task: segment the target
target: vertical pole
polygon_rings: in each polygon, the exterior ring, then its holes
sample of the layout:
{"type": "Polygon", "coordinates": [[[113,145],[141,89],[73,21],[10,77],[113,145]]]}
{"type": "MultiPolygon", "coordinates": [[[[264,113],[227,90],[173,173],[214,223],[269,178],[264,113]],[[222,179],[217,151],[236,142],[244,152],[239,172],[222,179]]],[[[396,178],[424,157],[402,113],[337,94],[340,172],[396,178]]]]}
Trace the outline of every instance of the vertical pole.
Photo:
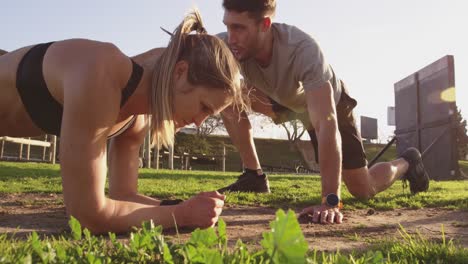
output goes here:
{"type": "Polygon", "coordinates": [[[168,166],[170,170],[173,170],[174,168],[174,163],[173,165],[174,159],[174,147],[172,146],[170,146],[169,149],[168,166]]]}
{"type": "Polygon", "coordinates": [[[185,163],[185,170],[189,170],[190,164],[190,154],[188,154],[187,156],[186,154],[185,163]]]}
{"type": "Polygon", "coordinates": [[[184,169],[185,154],[183,152],[180,156],[180,167],[183,171],[184,169]]]}
{"type": "Polygon", "coordinates": [[[139,161],[139,168],[142,168],[143,167],[144,151],[145,150],[144,145],[144,141],[143,144],[140,146],[139,151],[138,157],[139,161]]]}
{"type": "Polygon", "coordinates": [[[418,72],[414,75],[416,86],[416,91],[417,96],[416,100],[417,112],[416,110],[417,118],[417,124],[416,129],[417,143],[416,141],[417,146],[416,146],[418,150],[422,151],[421,147],[421,132],[422,128],[421,119],[421,113],[420,104],[421,106],[420,89],[419,74],[418,72]]]}
{"type": "Polygon", "coordinates": [[[223,143],[223,147],[222,162],[222,171],[225,172],[226,160],[226,148],[224,144],[223,143]]]}
{"type": "MultiPolygon", "coordinates": [[[[43,161],[47,160],[45,159],[46,153],[46,151],[47,147],[43,147],[42,160],[43,161]]],[[[47,135],[45,135],[44,140],[46,143],[47,141],[47,135]]]]}
{"type": "Polygon", "coordinates": [[[22,157],[23,145],[24,144],[20,143],[19,152],[18,156],[19,160],[22,160],[22,157]]]}
{"type": "Polygon", "coordinates": [[[52,143],[51,148],[52,152],[51,159],[51,163],[54,164],[56,163],[57,143],[57,136],[53,135],[52,138],[52,143]]]}
{"type": "Polygon", "coordinates": [[[0,158],[3,158],[4,152],[4,142],[5,142],[2,138],[1,142],[2,140],[0,154],[0,158]]]}
{"type": "Polygon", "coordinates": [[[153,167],[156,169],[159,169],[159,161],[160,163],[159,156],[160,148],[158,142],[156,142],[155,146],[154,155],[153,153],[154,159],[154,163],[153,167]]]}
{"type": "Polygon", "coordinates": [[[145,150],[146,167],[147,168],[151,168],[151,139],[150,132],[148,131],[145,142],[146,152],[145,150]]]}
{"type": "MultiPolygon", "coordinates": [[[[30,148],[31,148],[30,144],[27,144],[26,147],[26,152],[27,150],[26,156],[26,160],[29,160],[30,158],[30,148]]],[[[28,139],[31,139],[29,136],[28,139]]]]}

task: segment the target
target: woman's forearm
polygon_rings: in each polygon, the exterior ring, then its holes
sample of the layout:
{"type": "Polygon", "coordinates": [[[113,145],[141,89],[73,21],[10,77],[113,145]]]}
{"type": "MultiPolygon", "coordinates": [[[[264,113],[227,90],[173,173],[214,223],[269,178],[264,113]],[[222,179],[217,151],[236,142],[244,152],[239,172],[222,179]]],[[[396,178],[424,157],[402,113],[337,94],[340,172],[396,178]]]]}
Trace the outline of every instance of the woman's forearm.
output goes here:
{"type": "Polygon", "coordinates": [[[161,202],[162,201],[157,199],[141,194],[137,193],[135,194],[124,196],[111,196],[110,198],[115,200],[131,202],[144,204],[149,205],[159,206],[161,202]]]}
{"type": "Polygon", "coordinates": [[[130,231],[132,227],[140,227],[143,222],[152,220],[157,225],[161,225],[165,228],[173,227],[177,222],[177,225],[183,225],[180,213],[176,212],[177,206],[160,206],[134,202],[135,201],[123,201],[106,198],[106,204],[104,209],[101,213],[97,213],[96,218],[92,221],[85,221],[92,224],[88,228],[95,233],[105,233],[109,232],[120,233],[130,231]]]}
{"type": "Polygon", "coordinates": [[[134,226],[139,227],[143,222],[152,220],[157,225],[163,226],[164,228],[173,227],[174,225],[204,228],[211,227],[215,225],[222,211],[224,204],[225,196],[215,191],[210,192],[202,192],[179,204],[168,206],[158,206],[139,203],[128,201],[122,201],[105,198],[102,203],[90,203],[93,204],[100,204],[100,206],[88,207],[89,210],[82,206],[82,202],[78,207],[66,209],[73,215],[76,213],[75,217],[86,227],[94,233],[121,232],[127,232],[134,226]]]}

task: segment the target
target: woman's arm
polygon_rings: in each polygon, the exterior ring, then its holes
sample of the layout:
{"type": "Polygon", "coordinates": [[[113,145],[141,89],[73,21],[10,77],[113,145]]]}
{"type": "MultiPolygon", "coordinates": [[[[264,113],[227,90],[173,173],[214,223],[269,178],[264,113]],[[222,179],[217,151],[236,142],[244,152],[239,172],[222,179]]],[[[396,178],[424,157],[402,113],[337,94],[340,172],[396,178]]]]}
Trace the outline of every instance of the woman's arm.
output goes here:
{"type": "Polygon", "coordinates": [[[140,148],[149,129],[147,119],[144,115],[138,115],[133,124],[123,133],[117,137],[110,140],[110,145],[108,153],[109,179],[109,197],[116,200],[134,202],[151,205],[159,205],[161,201],[138,193],[137,182],[138,184],[139,152],[140,148]]]}

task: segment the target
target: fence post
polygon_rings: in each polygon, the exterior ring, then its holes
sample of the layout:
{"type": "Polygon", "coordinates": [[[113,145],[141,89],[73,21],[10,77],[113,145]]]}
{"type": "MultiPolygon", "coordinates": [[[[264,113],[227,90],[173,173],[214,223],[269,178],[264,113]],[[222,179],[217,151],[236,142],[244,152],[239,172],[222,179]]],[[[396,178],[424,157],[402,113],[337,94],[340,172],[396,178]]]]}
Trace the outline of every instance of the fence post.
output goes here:
{"type": "Polygon", "coordinates": [[[191,158],[190,154],[187,154],[185,157],[185,170],[189,170],[190,166],[190,158],[191,158]]]}
{"type": "Polygon", "coordinates": [[[153,153],[154,159],[154,165],[155,169],[159,169],[159,153],[160,151],[159,142],[156,142],[155,146],[154,155],[153,153]]]}
{"type": "Polygon", "coordinates": [[[223,147],[222,162],[222,171],[225,172],[226,168],[226,148],[224,144],[223,143],[223,147]]]}
{"type": "MultiPolygon", "coordinates": [[[[27,144],[26,147],[27,152],[26,155],[26,160],[28,160],[29,162],[30,158],[30,148],[31,148],[30,144],[27,144]]],[[[28,139],[31,139],[29,136],[28,139]]]]}
{"type": "Polygon", "coordinates": [[[57,140],[57,136],[53,135],[52,137],[51,152],[51,162],[52,164],[56,164],[56,150],[57,140]]]}
{"type": "MultiPolygon", "coordinates": [[[[45,159],[46,153],[46,151],[47,147],[43,147],[42,161],[43,161],[47,160],[45,159]]],[[[47,141],[47,135],[45,135],[44,140],[45,141],[47,141]]]]}
{"type": "Polygon", "coordinates": [[[24,144],[20,143],[19,152],[18,156],[19,160],[22,160],[22,157],[23,145],[24,144]]]}
{"type": "Polygon", "coordinates": [[[174,159],[174,147],[172,146],[170,146],[169,149],[168,166],[170,170],[173,170],[174,168],[174,163],[173,165],[174,159]]]}
{"type": "Polygon", "coordinates": [[[0,153],[0,158],[3,158],[4,152],[4,142],[5,142],[2,138],[1,142],[2,141],[0,153]]]}
{"type": "Polygon", "coordinates": [[[146,149],[144,154],[146,161],[146,168],[151,168],[151,145],[150,132],[148,131],[145,141],[145,147],[146,149]]]}

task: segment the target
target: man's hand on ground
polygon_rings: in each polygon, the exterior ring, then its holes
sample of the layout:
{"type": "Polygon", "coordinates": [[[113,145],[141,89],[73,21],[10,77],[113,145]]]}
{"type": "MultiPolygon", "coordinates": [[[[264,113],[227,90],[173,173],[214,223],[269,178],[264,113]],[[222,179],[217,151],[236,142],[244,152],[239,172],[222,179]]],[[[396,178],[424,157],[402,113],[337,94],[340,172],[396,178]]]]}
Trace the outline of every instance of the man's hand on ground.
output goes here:
{"type": "Polygon", "coordinates": [[[339,208],[335,207],[336,208],[331,208],[325,205],[317,205],[319,206],[314,206],[305,208],[299,215],[299,218],[304,218],[308,220],[312,219],[313,224],[314,223],[331,224],[335,223],[339,224],[342,223],[343,218],[343,214],[339,211],[339,208]]]}

